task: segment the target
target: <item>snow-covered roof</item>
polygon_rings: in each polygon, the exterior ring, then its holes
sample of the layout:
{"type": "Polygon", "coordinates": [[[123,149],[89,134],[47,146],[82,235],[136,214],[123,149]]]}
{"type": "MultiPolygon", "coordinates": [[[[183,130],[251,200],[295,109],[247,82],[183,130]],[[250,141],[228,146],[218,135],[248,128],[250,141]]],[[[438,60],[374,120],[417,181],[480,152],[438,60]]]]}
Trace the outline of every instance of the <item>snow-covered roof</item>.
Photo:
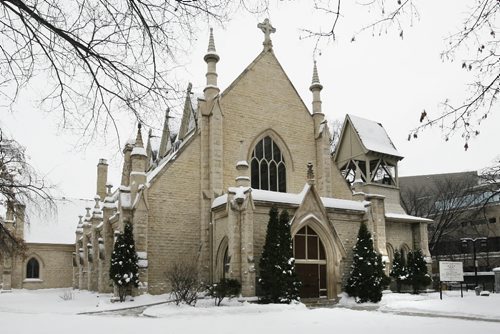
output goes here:
{"type": "Polygon", "coordinates": [[[138,155],[147,156],[146,149],[142,147],[134,147],[131,153],[131,155],[138,155]]]}
{"type": "MultiPolygon", "coordinates": [[[[297,205],[301,205],[308,188],[307,184],[303,191],[299,193],[288,193],[269,191],[257,189],[252,189],[251,192],[253,200],[256,201],[279,203],[297,205]]],[[[349,200],[321,197],[322,202],[325,208],[332,208],[350,210],[366,212],[365,203],[363,202],[349,200]]],[[[213,202],[211,207],[214,208],[227,203],[227,194],[217,197],[213,202]]],[[[228,191],[234,193],[238,196],[241,192],[242,187],[230,187],[228,191]]]]}
{"type": "Polygon", "coordinates": [[[413,216],[412,215],[396,213],[386,212],[385,217],[390,220],[400,221],[404,221],[423,222],[429,222],[427,223],[433,222],[433,220],[425,218],[413,216]]]}
{"type": "Polygon", "coordinates": [[[403,157],[398,151],[385,130],[381,124],[374,121],[369,120],[352,115],[350,114],[346,116],[350,119],[351,123],[358,134],[363,145],[367,150],[399,157],[403,157]]]}
{"type": "Polygon", "coordinates": [[[158,165],[147,173],[147,180],[148,184],[154,180],[154,179],[163,169],[169,162],[175,160],[178,154],[180,154],[181,149],[191,138],[195,133],[195,131],[191,131],[188,135],[180,144],[176,149],[172,148],[168,154],[162,160],[158,162],[158,165]]]}
{"type": "Polygon", "coordinates": [[[28,221],[25,225],[24,232],[25,241],[29,243],[44,243],[71,244],[75,242],[75,232],[79,220],[78,215],[85,215],[85,208],[89,207],[93,208],[95,204],[95,200],[68,198],[64,197],[59,199],[55,199],[57,209],[56,213],[44,215],[45,214],[30,214],[28,221]]]}

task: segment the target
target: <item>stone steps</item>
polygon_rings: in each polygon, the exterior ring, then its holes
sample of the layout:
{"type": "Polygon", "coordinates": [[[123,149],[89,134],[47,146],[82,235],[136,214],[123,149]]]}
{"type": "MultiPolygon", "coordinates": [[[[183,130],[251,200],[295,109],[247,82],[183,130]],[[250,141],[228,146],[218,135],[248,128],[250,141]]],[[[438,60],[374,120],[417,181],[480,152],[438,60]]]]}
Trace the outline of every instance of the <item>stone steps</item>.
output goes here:
{"type": "Polygon", "coordinates": [[[335,306],[338,303],[339,299],[316,298],[315,298],[305,298],[301,299],[302,304],[303,303],[309,308],[331,308],[335,306]]]}

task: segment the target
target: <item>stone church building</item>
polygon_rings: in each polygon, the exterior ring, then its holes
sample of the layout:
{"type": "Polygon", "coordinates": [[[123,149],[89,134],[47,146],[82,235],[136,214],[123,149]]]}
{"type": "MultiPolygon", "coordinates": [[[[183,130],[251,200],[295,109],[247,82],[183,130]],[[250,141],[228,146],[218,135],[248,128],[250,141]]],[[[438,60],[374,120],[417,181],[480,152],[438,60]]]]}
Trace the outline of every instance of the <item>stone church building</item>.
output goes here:
{"type": "Polygon", "coordinates": [[[135,140],[125,144],[122,182],[114,191],[108,182],[106,160],[102,159],[97,166],[97,193],[93,207],[89,207],[78,223],[74,251],[72,284],[76,288],[105,292],[112,291],[109,279],[109,263],[115,237],[127,222],[132,222],[140,266],[140,291],[156,294],[167,292],[169,288],[166,273],[173,263],[194,261],[203,281],[217,281],[224,277],[241,281],[243,296],[256,296],[259,271],[258,265],[265,238],[269,211],[272,206],[290,212],[294,254],[298,276],[303,283],[301,297],[336,297],[341,291],[352,261],[352,251],[360,224],[365,221],[373,235],[375,247],[390,268],[394,249],[422,249],[425,256],[429,257],[427,230],[429,220],[407,215],[399,204],[398,163],[402,158],[380,123],[350,115],[346,116],[335,152],[331,152],[330,133],[321,105],[322,87],[315,62],[310,87],[313,103],[310,111],[297,92],[275,55],[270,34],[276,31],[267,20],[257,26],[264,32],[263,49],[230,85],[222,90],[218,85],[217,63],[224,58],[217,53],[212,31],[204,59],[206,63],[206,85],[201,96],[195,99],[190,85],[187,90],[181,125],[176,138],[172,141],[167,112],[159,148],[154,148],[150,136],[145,141],[140,125],[135,140]]]}

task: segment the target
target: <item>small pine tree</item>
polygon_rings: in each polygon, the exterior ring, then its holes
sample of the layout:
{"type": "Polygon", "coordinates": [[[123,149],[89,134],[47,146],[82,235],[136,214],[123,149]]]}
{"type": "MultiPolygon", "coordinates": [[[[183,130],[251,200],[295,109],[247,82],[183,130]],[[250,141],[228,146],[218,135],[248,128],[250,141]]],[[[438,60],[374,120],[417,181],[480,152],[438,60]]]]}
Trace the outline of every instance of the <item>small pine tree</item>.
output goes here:
{"type": "Polygon", "coordinates": [[[278,210],[274,207],[270,209],[265,243],[259,265],[260,269],[260,277],[258,282],[261,290],[260,299],[261,303],[289,303],[294,300],[298,300],[299,296],[300,283],[297,279],[292,251],[289,217],[288,213],[284,210],[278,218],[278,210]]]}
{"type": "Polygon", "coordinates": [[[270,303],[279,300],[279,284],[275,274],[276,270],[275,263],[277,263],[278,245],[278,226],[279,222],[278,215],[278,211],[275,207],[271,207],[269,214],[269,219],[267,227],[266,238],[259,264],[260,272],[260,277],[258,281],[261,291],[260,301],[263,303],[270,303]]]}
{"type": "Polygon", "coordinates": [[[138,257],[135,248],[132,225],[129,223],[125,223],[124,232],[118,235],[111,258],[110,273],[109,271],[110,278],[118,288],[118,291],[120,302],[124,302],[128,290],[132,287],[137,287],[139,282],[138,265],[138,257]]]}
{"type": "Polygon", "coordinates": [[[279,231],[280,241],[279,243],[281,251],[281,266],[283,277],[283,281],[281,297],[281,302],[288,303],[300,299],[299,295],[301,284],[297,276],[295,269],[295,260],[293,257],[293,251],[290,224],[290,217],[287,211],[285,210],[281,212],[279,219],[279,231]]]}
{"type": "Polygon", "coordinates": [[[358,303],[362,303],[370,301],[375,303],[380,301],[382,297],[382,291],[388,282],[388,278],[384,272],[384,267],[381,256],[374,251],[371,235],[367,228],[366,224],[362,223],[359,230],[358,235],[357,242],[353,250],[354,254],[349,278],[345,287],[345,290],[350,296],[355,297],[358,303]]]}
{"type": "Polygon", "coordinates": [[[417,248],[417,250],[409,252],[407,261],[408,271],[408,283],[412,285],[414,295],[419,293],[420,288],[430,285],[432,281],[427,271],[427,266],[421,250],[417,248]]]}
{"type": "Polygon", "coordinates": [[[397,248],[394,253],[394,257],[392,267],[392,269],[389,276],[393,277],[396,283],[396,290],[399,294],[401,291],[402,284],[406,281],[408,275],[408,271],[405,262],[404,258],[401,253],[397,248]]]}

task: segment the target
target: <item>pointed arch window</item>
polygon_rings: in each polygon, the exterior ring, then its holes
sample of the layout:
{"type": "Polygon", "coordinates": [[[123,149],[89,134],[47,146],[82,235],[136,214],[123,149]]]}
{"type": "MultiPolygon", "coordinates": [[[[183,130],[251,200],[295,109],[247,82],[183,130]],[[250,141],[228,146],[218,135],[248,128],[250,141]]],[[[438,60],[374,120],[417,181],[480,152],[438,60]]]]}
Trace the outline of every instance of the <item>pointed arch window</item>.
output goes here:
{"type": "Polygon", "coordinates": [[[269,135],[260,140],[256,145],[252,153],[251,162],[251,184],[252,188],[266,190],[281,192],[286,192],[286,166],[284,157],[279,147],[269,135]]]}
{"type": "Polygon", "coordinates": [[[40,272],[40,268],[39,263],[35,258],[31,258],[27,263],[26,270],[26,278],[31,279],[36,279],[40,278],[39,274],[40,272]]]}

